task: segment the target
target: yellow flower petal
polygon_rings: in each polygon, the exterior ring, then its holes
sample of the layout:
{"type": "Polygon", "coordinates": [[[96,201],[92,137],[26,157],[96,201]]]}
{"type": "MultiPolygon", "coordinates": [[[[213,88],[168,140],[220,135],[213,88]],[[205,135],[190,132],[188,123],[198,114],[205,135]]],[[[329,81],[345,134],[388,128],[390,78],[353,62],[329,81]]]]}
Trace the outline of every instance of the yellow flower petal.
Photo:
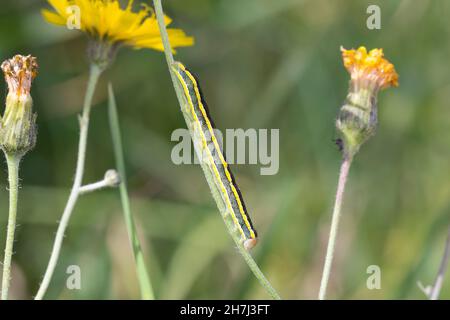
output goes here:
{"type": "MultiPolygon", "coordinates": [[[[108,41],[112,43],[123,43],[136,49],[143,48],[148,48],[158,50],[163,50],[157,23],[153,10],[146,5],[142,5],[142,8],[136,12],[132,11],[133,0],[130,0],[125,8],[121,8],[118,0],[47,0],[49,4],[53,7],[55,11],[43,10],[42,13],[44,19],[50,23],[58,25],[65,25],[70,13],[65,12],[69,5],[74,5],[79,7],[81,13],[80,18],[81,30],[87,33],[92,37],[102,41],[108,41]]],[[[168,32],[172,47],[192,46],[194,42],[193,38],[188,36],[180,29],[170,29],[169,27],[168,32]]],[[[165,16],[165,24],[169,25],[172,21],[169,17],[165,16]]]]}
{"type": "Polygon", "coordinates": [[[66,0],[48,0],[49,4],[54,8],[59,15],[65,16],[66,14],[66,8],[70,5],[68,1],[66,0]]]}
{"type": "Polygon", "coordinates": [[[47,22],[58,25],[64,25],[66,24],[66,20],[64,19],[59,15],[46,9],[41,10],[41,12],[42,15],[47,22]]]}
{"type": "Polygon", "coordinates": [[[362,46],[355,50],[356,49],[347,50],[341,47],[342,56],[344,65],[353,78],[351,79],[366,79],[375,81],[379,86],[381,88],[385,88],[391,86],[398,86],[398,75],[392,63],[385,59],[382,49],[373,49],[369,52],[367,52],[366,48],[362,46]]]}

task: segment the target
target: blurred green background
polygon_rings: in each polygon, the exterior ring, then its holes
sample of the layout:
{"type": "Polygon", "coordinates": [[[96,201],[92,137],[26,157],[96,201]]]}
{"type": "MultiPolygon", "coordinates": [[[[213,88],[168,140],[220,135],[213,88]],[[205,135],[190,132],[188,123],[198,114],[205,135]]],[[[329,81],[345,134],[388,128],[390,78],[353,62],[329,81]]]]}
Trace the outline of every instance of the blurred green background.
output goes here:
{"type": "MultiPolygon", "coordinates": [[[[177,57],[198,74],[218,128],[280,128],[280,171],[274,176],[260,176],[258,165],[234,165],[234,172],[261,240],[253,252],[262,269],[284,299],[313,299],[317,296],[341,157],[333,141],[336,136],[334,122],[338,109],[346,95],[349,77],[342,65],[339,47],[381,47],[400,75],[400,86],[379,93],[379,132],[359,152],[350,174],[329,291],[329,298],[356,299],[425,299],[416,282],[432,284],[442,256],[450,215],[450,40],[450,2],[445,0],[399,1],[261,0],[164,0],[165,12],[175,20],[173,25],[196,37],[195,47],[179,49],[177,57]],[[376,3],[381,7],[381,31],[366,28],[367,6],[376,3]],[[368,265],[378,265],[381,269],[381,290],[367,290],[368,265]]],[[[133,213],[137,220],[157,298],[191,299],[264,298],[268,297],[249,271],[229,237],[198,165],[174,165],[171,161],[171,131],[185,127],[162,53],[122,48],[110,69],[103,75],[97,90],[92,115],[84,183],[98,181],[114,163],[106,110],[107,84],[111,80],[115,89],[123,134],[133,213]]],[[[39,130],[37,147],[23,160],[11,298],[28,299],[34,296],[46,267],[58,222],[68,196],[74,173],[78,134],[77,115],[80,111],[87,78],[86,37],[78,32],[47,24],[40,15],[40,9],[49,5],[42,0],[3,0],[0,11],[0,59],[4,60],[18,53],[36,55],[41,69],[32,89],[39,130]]],[[[106,190],[80,197],[66,235],[60,261],[46,297],[54,299],[131,299],[140,297],[117,190],[106,190]],[[80,265],[82,274],[82,290],[68,290],[65,285],[68,265],[80,265]]],[[[6,165],[0,172],[0,246],[4,246],[7,212],[6,165]]],[[[448,273],[440,298],[450,298],[450,277],[448,273]]],[[[1,80],[2,101],[6,94],[5,83],[1,80]]]]}

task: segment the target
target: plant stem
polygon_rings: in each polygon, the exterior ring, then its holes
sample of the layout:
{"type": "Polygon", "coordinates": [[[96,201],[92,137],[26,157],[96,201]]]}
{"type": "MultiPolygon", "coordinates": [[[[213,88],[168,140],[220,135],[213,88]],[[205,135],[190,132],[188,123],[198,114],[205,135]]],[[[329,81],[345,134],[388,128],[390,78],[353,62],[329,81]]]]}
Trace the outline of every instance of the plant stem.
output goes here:
{"type": "Polygon", "coordinates": [[[82,182],[84,170],[89,123],[90,113],[93,97],[97,83],[102,71],[97,65],[91,63],[89,77],[84,102],[82,115],[79,119],[80,130],[80,134],[77,161],[74,182],[65,208],[58,227],[53,247],[48,265],[42,282],[35,298],[37,300],[41,300],[46,292],[54,272],[60,253],[65,231],[67,227],[75,205],[80,194],[80,189],[82,182]]]}
{"type": "Polygon", "coordinates": [[[262,272],[257,264],[251,255],[244,247],[241,242],[240,238],[235,231],[235,227],[230,214],[229,214],[224,218],[228,231],[232,237],[240,253],[243,257],[252,272],[259,282],[265,289],[272,298],[276,300],[280,300],[281,298],[277,292],[270,283],[262,272]]]}
{"type": "Polygon", "coordinates": [[[154,294],[150,278],[148,274],[140,242],[133,217],[131,212],[127,184],[125,167],[124,156],[121,138],[120,128],[115,100],[113,90],[111,84],[108,85],[108,101],[109,121],[114,149],[115,158],[117,169],[119,173],[121,181],[119,186],[121,199],[125,221],[129,238],[132,248],[133,255],[135,260],[136,270],[140,287],[141,295],[143,299],[150,300],[154,300],[154,294]]]}
{"type": "MultiPolygon", "coordinates": [[[[222,201],[220,195],[215,191],[214,186],[215,185],[213,179],[208,174],[208,170],[206,170],[202,167],[207,181],[213,196],[218,206],[225,223],[228,231],[237,246],[239,251],[255,276],[260,283],[266,290],[273,299],[281,299],[276,291],[261,271],[251,255],[244,247],[239,236],[236,232],[233,222],[231,221],[231,217],[221,202],[222,201]]],[[[171,70],[171,67],[174,62],[172,51],[164,21],[164,14],[160,0],[153,0],[155,11],[164,48],[165,55],[173,85],[181,108],[184,104],[183,99],[183,94],[180,89],[171,70]]],[[[189,123],[187,120],[186,122],[189,127],[189,123]]],[[[192,135],[192,128],[189,128],[191,132],[192,135]]]]}
{"type": "Polygon", "coordinates": [[[430,300],[436,300],[440,297],[439,296],[442,286],[446,270],[447,270],[450,256],[450,228],[449,228],[443,256],[441,262],[438,273],[436,277],[435,281],[431,289],[429,297],[430,300]]]}
{"type": "Polygon", "coordinates": [[[346,156],[342,162],[340,172],[335,201],[332,217],[332,219],[327,249],[322,277],[320,287],[319,296],[319,300],[324,300],[326,296],[327,287],[331,270],[335,248],[341,210],[345,188],[346,183],[348,175],[352,160],[352,157],[346,156]]]}
{"type": "Polygon", "coordinates": [[[104,179],[100,181],[86,185],[80,186],[79,190],[79,194],[82,195],[88,193],[89,193],[103,189],[116,186],[116,184],[113,184],[109,181],[104,179]]]}
{"type": "Polygon", "coordinates": [[[11,265],[13,250],[14,236],[16,224],[17,204],[18,194],[19,164],[22,157],[5,153],[8,169],[9,191],[9,211],[6,243],[4,260],[3,267],[1,300],[7,300],[11,276],[11,265]]]}

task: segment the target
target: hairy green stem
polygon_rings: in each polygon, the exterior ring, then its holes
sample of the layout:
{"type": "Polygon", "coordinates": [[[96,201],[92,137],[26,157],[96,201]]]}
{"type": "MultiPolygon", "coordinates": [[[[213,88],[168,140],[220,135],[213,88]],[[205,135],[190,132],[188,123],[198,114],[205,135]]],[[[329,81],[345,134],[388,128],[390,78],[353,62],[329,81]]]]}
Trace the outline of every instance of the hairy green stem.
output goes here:
{"type": "Polygon", "coordinates": [[[239,236],[235,229],[235,226],[233,222],[230,213],[224,218],[228,231],[232,237],[240,253],[244,259],[250,269],[259,282],[265,289],[272,298],[276,300],[280,300],[281,298],[277,292],[270,283],[260,269],[258,265],[253,258],[249,252],[245,249],[239,236]]]}
{"type": "Polygon", "coordinates": [[[342,205],[346,182],[351,164],[353,158],[346,156],[342,162],[340,172],[334,207],[333,211],[328,243],[324,266],[322,276],[320,287],[319,296],[319,300],[324,300],[326,297],[326,293],[331,270],[335,248],[336,241],[342,205]]]}
{"type": "Polygon", "coordinates": [[[35,298],[36,300],[40,300],[44,297],[52,277],[57,264],[61,249],[65,231],[68,225],[72,213],[79,196],[84,172],[86,152],[89,122],[92,100],[98,80],[102,72],[102,71],[96,64],[91,64],[88,83],[85,96],[82,115],[79,119],[80,133],[78,152],[75,176],[71,192],[59,224],[49,262],[42,282],[35,298]]]}
{"type": "Polygon", "coordinates": [[[117,169],[119,173],[121,182],[119,186],[122,205],[127,231],[132,248],[133,255],[135,260],[136,270],[140,288],[141,295],[143,299],[150,300],[154,300],[154,294],[150,278],[146,266],[140,242],[133,217],[131,212],[127,184],[125,167],[124,156],[121,138],[120,128],[115,100],[113,90],[111,84],[108,85],[108,101],[109,121],[111,132],[117,169]]]}
{"type": "Polygon", "coordinates": [[[5,153],[8,169],[9,191],[9,212],[8,221],[6,242],[3,266],[1,300],[7,300],[9,290],[11,275],[11,266],[13,250],[14,237],[16,225],[17,204],[18,194],[19,165],[21,157],[16,155],[5,153]]]}
{"type": "MultiPolygon", "coordinates": [[[[209,174],[208,170],[205,167],[205,165],[202,161],[202,168],[209,186],[226,225],[227,229],[237,246],[240,253],[259,282],[273,299],[281,299],[279,295],[266,278],[251,255],[244,247],[233,223],[230,214],[226,209],[222,202],[223,201],[219,193],[215,188],[215,184],[213,179],[209,174]]],[[[160,0],[153,0],[157,19],[164,48],[165,55],[173,85],[181,108],[183,109],[184,100],[182,92],[177,83],[171,68],[174,62],[172,51],[164,21],[164,14],[160,0]]],[[[188,119],[186,122],[192,136],[192,129],[189,125],[188,119]]],[[[186,116],[183,111],[183,115],[186,116]]]]}

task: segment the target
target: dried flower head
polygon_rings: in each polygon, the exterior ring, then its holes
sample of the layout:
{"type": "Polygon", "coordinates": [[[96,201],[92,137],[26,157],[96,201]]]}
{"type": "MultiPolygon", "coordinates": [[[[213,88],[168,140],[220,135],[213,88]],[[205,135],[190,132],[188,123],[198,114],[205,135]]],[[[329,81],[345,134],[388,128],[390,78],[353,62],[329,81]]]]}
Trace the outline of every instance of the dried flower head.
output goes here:
{"type": "Polygon", "coordinates": [[[36,77],[38,65],[35,57],[29,56],[16,55],[12,58],[5,61],[1,64],[1,68],[4,73],[6,82],[7,82],[9,91],[6,100],[6,106],[4,114],[0,122],[0,146],[5,153],[21,156],[34,147],[36,140],[36,114],[33,113],[32,108],[33,102],[30,93],[32,81],[36,77]]]}
{"type": "Polygon", "coordinates": [[[5,81],[7,82],[9,93],[19,95],[25,94],[25,95],[30,93],[31,86],[32,80],[36,77],[38,65],[37,66],[36,58],[29,55],[27,56],[17,55],[12,58],[6,60],[1,64],[1,68],[5,76],[5,81]]]}
{"type": "Polygon", "coordinates": [[[360,47],[356,50],[347,50],[341,47],[342,56],[344,65],[351,76],[349,91],[345,103],[341,108],[336,122],[336,126],[341,136],[340,139],[344,157],[353,157],[358,151],[362,144],[375,134],[378,119],[377,114],[377,97],[379,90],[393,86],[398,86],[398,75],[392,63],[385,59],[383,53],[382,49],[374,49],[367,53],[366,47],[360,47]]]}

